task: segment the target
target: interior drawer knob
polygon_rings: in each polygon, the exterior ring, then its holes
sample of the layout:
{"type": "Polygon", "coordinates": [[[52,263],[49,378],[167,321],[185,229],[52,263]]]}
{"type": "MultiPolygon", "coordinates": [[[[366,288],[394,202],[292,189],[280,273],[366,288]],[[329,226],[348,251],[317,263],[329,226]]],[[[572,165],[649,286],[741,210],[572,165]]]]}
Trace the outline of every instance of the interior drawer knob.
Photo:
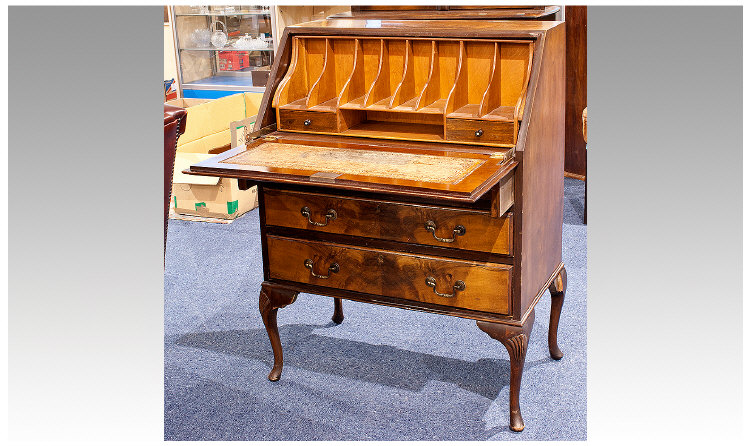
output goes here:
{"type": "Polygon", "coordinates": [[[460,225],[456,225],[453,231],[454,236],[451,238],[442,238],[435,235],[437,227],[435,222],[430,220],[425,223],[425,229],[431,232],[435,239],[441,242],[450,243],[455,242],[457,237],[465,234],[466,230],[464,226],[460,225]]]}
{"type": "Polygon", "coordinates": [[[312,122],[311,121],[310,119],[306,119],[303,123],[303,125],[307,127],[308,126],[310,126],[312,122]]]}
{"type": "Polygon", "coordinates": [[[435,278],[431,277],[427,277],[425,280],[426,285],[432,288],[434,293],[439,296],[445,298],[451,298],[455,297],[458,291],[464,291],[466,287],[464,282],[460,280],[455,282],[453,288],[454,291],[450,294],[441,293],[436,290],[437,283],[435,278]]]}
{"type": "Polygon", "coordinates": [[[483,134],[483,130],[481,129],[477,129],[474,134],[475,134],[476,137],[481,137],[483,134]]]}
{"type": "Polygon", "coordinates": [[[309,207],[306,206],[301,209],[301,215],[307,218],[308,222],[309,223],[315,226],[324,226],[328,225],[330,221],[337,219],[337,212],[333,209],[329,209],[325,215],[325,222],[323,223],[312,221],[311,216],[311,211],[309,207]]]}

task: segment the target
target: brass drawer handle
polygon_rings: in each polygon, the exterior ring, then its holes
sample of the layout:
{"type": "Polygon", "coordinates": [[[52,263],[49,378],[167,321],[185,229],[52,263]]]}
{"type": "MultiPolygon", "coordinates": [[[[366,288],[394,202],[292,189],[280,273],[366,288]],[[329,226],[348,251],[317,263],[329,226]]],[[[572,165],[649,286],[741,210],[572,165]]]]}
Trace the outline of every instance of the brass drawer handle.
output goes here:
{"type": "Polygon", "coordinates": [[[442,293],[436,291],[436,286],[437,284],[435,278],[431,277],[427,277],[425,280],[426,285],[432,288],[434,293],[439,296],[445,298],[451,298],[455,297],[458,291],[464,291],[466,287],[464,282],[459,280],[455,282],[454,287],[453,285],[454,292],[450,294],[446,294],[442,293]]]}
{"type": "Polygon", "coordinates": [[[328,267],[329,275],[320,275],[315,273],[313,269],[315,263],[310,259],[305,259],[304,264],[305,268],[309,269],[312,276],[321,279],[325,279],[329,278],[331,273],[339,273],[339,266],[337,263],[333,263],[328,267]]]}
{"type": "Polygon", "coordinates": [[[306,206],[301,209],[301,215],[307,218],[309,223],[315,226],[324,226],[328,225],[330,221],[337,219],[337,214],[335,210],[329,209],[325,215],[326,222],[322,223],[311,221],[311,211],[309,207],[306,206]]]}
{"type": "Polygon", "coordinates": [[[475,137],[479,138],[480,137],[483,135],[483,130],[481,129],[479,129],[475,131],[475,137]]]}
{"type": "Polygon", "coordinates": [[[303,125],[307,127],[311,125],[311,123],[312,123],[310,119],[306,119],[303,123],[303,125]]]}
{"type": "Polygon", "coordinates": [[[450,243],[455,242],[457,237],[465,234],[466,230],[464,226],[460,225],[456,226],[453,231],[454,237],[449,239],[447,238],[440,238],[435,235],[435,231],[437,227],[434,221],[427,221],[425,224],[425,229],[431,232],[435,239],[441,242],[450,243]]]}

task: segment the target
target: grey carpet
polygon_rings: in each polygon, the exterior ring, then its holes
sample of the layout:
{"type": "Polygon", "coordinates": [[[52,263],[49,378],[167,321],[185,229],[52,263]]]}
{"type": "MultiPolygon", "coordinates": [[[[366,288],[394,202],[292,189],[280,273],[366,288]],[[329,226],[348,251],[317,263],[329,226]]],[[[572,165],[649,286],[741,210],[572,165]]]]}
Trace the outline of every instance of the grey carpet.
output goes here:
{"type": "Polygon", "coordinates": [[[522,381],[521,406],[526,428],[521,434],[509,431],[508,400],[509,363],[506,349],[477,328],[472,320],[344,301],[345,320],[340,326],[331,323],[332,298],[302,294],[294,304],[278,311],[278,320],[285,358],[282,379],[274,383],[266,379],[272,363],[271,348],[257,308],[262,272],[257,209],[228,225],[169,220],[165,280],[165,440],[586,440],[586,228],[582,223],[584,183],[565,178],[565,207],[563,231],[563,257],[568,274],[568,288],[559,330],[559,344],[565,355],[559,362],[549,358],[546,338],[550,305],[548,294],[539,301],[522,381]]]}

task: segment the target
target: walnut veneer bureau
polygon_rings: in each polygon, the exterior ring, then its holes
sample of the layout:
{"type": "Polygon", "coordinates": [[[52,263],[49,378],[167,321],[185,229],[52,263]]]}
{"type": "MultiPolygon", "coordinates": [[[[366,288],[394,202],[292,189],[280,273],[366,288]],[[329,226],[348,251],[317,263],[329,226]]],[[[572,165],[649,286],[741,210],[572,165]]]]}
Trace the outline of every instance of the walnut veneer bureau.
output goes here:
{"type": "Polygon", "coordinates": [[[190,167],[187,173],[239,178],[242,188],[258,184],[264,277],[258,305],[272,345],[275,360],[268,379],[279,380],[284,360],[276,322],[277,310],[294,302],[299,291],[334,297],[334,322],[343,321],[342,299],[475,319],[479,328],[502,343],[510,353],[510,428],[518,432],[524,428],[519,402],[520,383],[536,303],[549,288],[552,298],[548,341],[551,357],[561,359],[556,334],[566,286],[566,274],[561,260],[564,130],[564,24],[550,21],[408,20],[335,19],[302,24],[285,29],[253,134],[248,135],[247,144],[190,167]]]}

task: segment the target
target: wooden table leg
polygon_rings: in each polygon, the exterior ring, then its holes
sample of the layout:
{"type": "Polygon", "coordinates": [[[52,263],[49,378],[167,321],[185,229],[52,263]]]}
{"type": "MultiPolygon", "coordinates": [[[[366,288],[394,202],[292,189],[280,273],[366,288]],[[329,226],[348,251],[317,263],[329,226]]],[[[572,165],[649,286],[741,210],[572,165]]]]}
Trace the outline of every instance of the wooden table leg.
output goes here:
{"type": "Polygon", "coordinates": [[[337,324],[341,324],[343,322],[344,318],[342,302],[342,298],[334,298],[334,313],[332,317],[332,321],[337,324]]]}
{"type": "Polygon", "coordinates": [[[294,290],[276,285],[267,282],[263,282],[259,297],[259,309],[270,340],[274,356],[274,364],[272,369],[267,378],[272,381],[279,381],[283,366],[283,353],[277,326],[277,310],[293,303],[296,299],[298,292],[294,290]]]}
{"type": "Polygon", "coordinates": [[[565,292],[567,285],[567,275],[564,265],[553,281],[549,288],[551,295],[551,307],[549,328],[548,335],[548,345],[550,354],[553,359],[558,360],[563,357],[563,352],[558,348],[557,337],[558,328],[562,307],[564,302],[565,292]]]}
{"type": "Polygon", "coordinates": [[[511,326],[493,322],[477,321],[477,326],[483,331],[493,338],[499,341],[505,346],[508,351],[510,358],[511,371],[510,376],[510,394],[509,398],[510,408],[510,429],[514,431],[519,432],[523,430],[525,426],[520,410],[520,386],[528,343],[533,326],[534,318],[534,311],[533,309],[522,326],[511,326]]]}

